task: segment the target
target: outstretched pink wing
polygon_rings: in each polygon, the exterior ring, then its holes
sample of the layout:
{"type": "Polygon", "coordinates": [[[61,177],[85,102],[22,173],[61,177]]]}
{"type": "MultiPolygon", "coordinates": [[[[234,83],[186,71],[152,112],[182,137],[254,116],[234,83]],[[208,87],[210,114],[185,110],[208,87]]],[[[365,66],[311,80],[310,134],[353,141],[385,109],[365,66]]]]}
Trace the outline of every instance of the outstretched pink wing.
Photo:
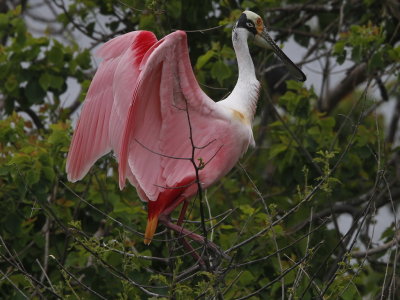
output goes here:
{"type": "MultiPolygon", "coordinates": [[[[103,60],[91,84],[70,148],[67,160],[67,171],[69,180],[74,181],[81,179],[99,157],[113,150],[119,162],[119,182],[122,189],[127,178],[136,187],[141,198],[146,201],[161,199],[173,200],[170,195],[175,195],[171,188],[189,186],[179,191],[190,197],[196,190],[196,185],[189,185],[196,179],[194,166],[190,160],[193,156],[195,164],[201,167],[200,178],[205,188],[227,173],[246,149],[252,138],[251,128],[232,118],[232,111],[212,101],[199,87],[191,67],[188,52],[186,34],[181,31],[174,32],[158,42],[152,32],[136,31],[116,38],[106,43],[100,51],[103,60]]],[[[168,203],[159,204],[157,209],[161,211],[168,203]]]]}
{"type": "Polygon", "coordinates": [[[85,175],[96,160],[113,149],[117,154],[120,150],[121,138],[122,131],[139,73],[139,66],[145,53],[157,41],[153,33],[144,31],[137,31],[120,36],[109,41],[101,48],[98,54],[103,59],[92,81],[79,119],[72,140],[67,159],[66,170],[70,181],[80,180],[85,175]]]}
{"type": "MultiPolygon", "coordinates": [[[[242,141],[248,139],[249,143],[253,134],[231,118],[229,109],[224,109],[219,105],[211,100],[201,89],[196,80],[191,67],[188,52],[186,34],[180,30],[167,36],[158,42],[145,54],[140,67],[141,72],[138,79],[123,131],[122,141],[119,157],[119,169],[120,187],[122,188],[129,173],[134,176],[133,184],[145,195],[144,200],[157,200],[162,193],[189,183],[195,180],[195,170],[191,161],[192,154],[197,165],[205,167],[200,170],[200,178],[205,187],[211,184],[229,171],[247,148],[248,144],[242,141]]],[[[194,184],[194,189],[185,192],[186,196],[190,196],[196,189],[194,184]]]]}

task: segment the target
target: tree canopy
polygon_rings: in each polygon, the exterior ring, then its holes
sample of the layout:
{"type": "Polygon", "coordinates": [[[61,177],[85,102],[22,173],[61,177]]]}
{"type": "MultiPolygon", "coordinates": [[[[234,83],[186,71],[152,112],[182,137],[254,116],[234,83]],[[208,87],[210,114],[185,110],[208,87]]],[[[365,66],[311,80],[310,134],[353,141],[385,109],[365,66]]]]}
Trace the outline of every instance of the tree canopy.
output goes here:
{"type": "Polygon", "coordinates": [[[53,0],[0,1],[0,278],[0,299],[356,299],[399,299],[398,204],[400,193],[399,175],[400,61],[400,3],[391,0],[311,1],[214,0],[210,1],[180,0],[53,0]],[[83,180],[72,184],[66,180],[65,163],[74,123],[98,63],[93,57],[97,48],[111,38],[135,30],[151,30],[160,38],[177,29],[187,31],[192,66],[202,88],[213,100],[223,99],[233,88],[237,79],[237,67],[231,41],[232,26],[244,9],[250,9],[263,17],[272,36],[290,56],[290,46],[301,50],[296,62],[309,77],[305,83],[293,82],[284,67],[267,51],[250,46],[258,78],[262,85],[254,126],[256,144],[230,173],[200,197],[191,200],[185,227],[202,235],[202,225],[207,228],[207,238],[219,246],[224,255],[209,253],[196,243],[192,244],[208,263],[205,269],[180,245],[175,234],[160,226],[150,247],[142,243],[147,218],[146,207],[131,185],[119,191],[117,165],[112,154],[102,157],[83,180]],[[202,224],[200,217],[203,212],[206,221],[202,224]]]}

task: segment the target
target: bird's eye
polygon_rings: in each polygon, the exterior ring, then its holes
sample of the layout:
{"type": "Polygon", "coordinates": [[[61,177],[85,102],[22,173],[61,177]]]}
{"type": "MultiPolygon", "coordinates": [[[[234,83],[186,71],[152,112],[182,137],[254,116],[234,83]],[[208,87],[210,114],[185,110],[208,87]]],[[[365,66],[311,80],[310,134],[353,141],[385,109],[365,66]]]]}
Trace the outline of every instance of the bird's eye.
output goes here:
{"type": "Polygon", "coordinates": [[[247,22],[246,24],[249,28],[253,28],[254,26],[255,25],[251,22],[247,22]]]}

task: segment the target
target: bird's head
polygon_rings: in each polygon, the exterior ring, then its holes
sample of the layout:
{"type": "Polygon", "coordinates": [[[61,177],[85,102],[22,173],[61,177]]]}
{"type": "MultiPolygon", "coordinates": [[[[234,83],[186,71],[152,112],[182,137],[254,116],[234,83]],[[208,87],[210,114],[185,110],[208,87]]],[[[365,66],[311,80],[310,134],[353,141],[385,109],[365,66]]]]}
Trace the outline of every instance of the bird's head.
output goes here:
{"type": "Polygon", "coordinates": [[[267,30],[261,17],[257,14],[249,10],[243,12],[233,28],[233,37],[235,38],[237,31],[241,31],[242,33],[246,34],[248,38],[254,38],[255,44],[263,48],[270,49],[272,50],[288,68],[291,73],[297,80],[302,81],[306,81],[306,76],[284,53],[277,45],[270,36],[267,30]]]}

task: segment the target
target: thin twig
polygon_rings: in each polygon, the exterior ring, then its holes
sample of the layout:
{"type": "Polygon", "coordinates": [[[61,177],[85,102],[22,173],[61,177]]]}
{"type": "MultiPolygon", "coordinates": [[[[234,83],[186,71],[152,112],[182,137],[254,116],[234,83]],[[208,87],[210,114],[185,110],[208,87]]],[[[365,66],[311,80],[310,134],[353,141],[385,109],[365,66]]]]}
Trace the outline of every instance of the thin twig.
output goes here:
{"type": "MultiPolygon", "coordinates": [[[[273,280],[268,283],[257,290],[243,297],[238,298],[235,300],[244,300],[252,297],[258,294],[264,290],[271,286],[278,281],[283,277],[287,275],[287,274],[295,269],[305,261],[310,255],[312,254],[308,253],[297,262],[293,264],[294,265],[286,269],[277,277],[273,280]]],[[[321,246],[322,242],[321,241],[315,248],[317,249],[313,251],[315,251],[321,246]]]]}
{"type": "Polygon", "coordinates": [[[50,286],[54,293],[56,292],[51,282],[50,278],[49,278],[45,269],[40,263],[41,262],[37,259],[35,260],[37,264],[38,264],[44,275],[44,276],[47,280],[50,286]]]}
{"type": "Polygon", "coordinates": [[[57,263],[61,270],[62,270],[65,272],[78,283],[88,291],[101,299],[107,300],[107,298],[102,296],[102,295],[97,292],[85,284],[81,281],[73,274],[67,269],[52,255],[50,255],[50,259],[51,258],[57,263]]]}

